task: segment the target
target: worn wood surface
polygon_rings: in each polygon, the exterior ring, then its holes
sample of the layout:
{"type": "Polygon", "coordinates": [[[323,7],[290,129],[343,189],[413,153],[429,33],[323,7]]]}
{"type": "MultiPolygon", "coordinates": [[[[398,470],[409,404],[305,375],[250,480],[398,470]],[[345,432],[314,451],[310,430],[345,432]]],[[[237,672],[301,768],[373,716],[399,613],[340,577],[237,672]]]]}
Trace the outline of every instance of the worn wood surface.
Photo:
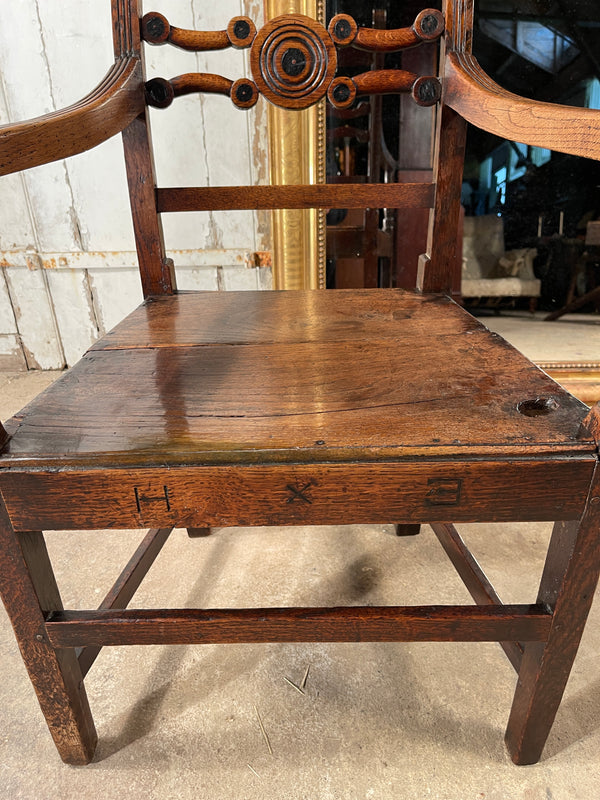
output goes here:
{"type": "Polygon", "coordinates": [[[582,431],[583,435],[588,435],[595,439],[600,447],[600,402],[591,409],[582,424],[582,431]]]}
{"type": "Polygon", "coordinates": [[[155,295],[170,294],[176,289],[176,282],[173,262],[167,259],[161,220],[156,211],[155,202],[155,187],[154,168],[147,111],[140,115],[122,132],[126,161],[126,167],[134,231],[136,235],[136,247],[144,297],[155,295]]]}
{"type": "Polygon", "coordinates": [[[545,639],[552,619],[542,605],[488,606],[478,608],[474,606],[369,607],[202,610],[192,609],[58,612],[47,624],[48,637],[55,647],[71,647],[83,643],[98,646],[126,644],[166,644],[322,641],[326,642],[411,641],[496,641],[504,639],[521,638],[531,641],[545,639]]]}
{"type": "Polygon", "coordinates": [[[458,251],[457,240],[461,210],[460,195],[467,130],[466,121],[445,104],[438,113],[434,170],[436,187],[435,203],[431,214],[428,235],[427,256],[419,266],[418,283],[420,289],[425,292],[443,292],[450,293],[456,282],[455,276],[461,274],[461,255],[458,251]]]}
{"type": "Polygon", "coordinates": [[[63,463],[109,465],[118,454],[123,463],[148,464],[314,460],[323,461],[426,456],[463,459],[482,454],[523,457],[547,454],[590,452],[593,444],[577,435],[588,409],[501,339],[445,297],[365,289],[357,292],[195,293],[167,296],[143,305],[93,348],[77,365],[18,415],[18,426],[0,459],[0,465],[44,465],[60,459],[63,463]],[[543,415],[527,417],[518,409],[540,399],[543,415]]]}
{"type": "MultiPolygon", "coordinates": [[[[592,456],[534,460],[488,459],[483,463],[466,459],[401,461],[382,463],[361,461],[356,455],[350,463],[300,463],[224,466],[201,466],[203,462],[219,460],[219,454],[194,453],[189,459],[200,465],[175,468],[158,447],[155,454],[136,453],[136,461],[163,461],[164,467],[133,468],[133,459],[116,454],[104,455],[104,470],[98,457],[96,469],[77,468],[77,459],[67,459],[73,470],[21,472],[13,469],[0,475],[0,485],[14,525],[21,530],[35,525],[45,529],[168,526],[189,528],[270,525],[310,525],[367,523],[422,523],[452,519],[461,522],[572,519],[583,513],[586,491],[595,462],[592,456]],[[110,468],[116,461],[132,463],[129,469],[110,468]],[[64,499],[68,494],[72,501],[65,507],[64,499]]],[[[279,455],[273,451],[249,456],[254,462],[270,461],[279,455]]],[[[244,454],[222,453],[221,460],[244,459],[244,454]]],[[[57,459],[45,463],[60,463],[57,459]]]]}
{"type": "MultiPolygon", "coordinates": [[[[439,293],[452,289],[466,119],[511,139],[600,159],[598,112],[559,108],[515,98],[486,78],[470,54],[473,0],[444,0],[449,56],[441,49],[446,92],[439,120],[434,199],[431,185],[395,187],[361,186],[360,205],[353,186],[166,189],[157,194],[144,100],[138,0],[113,0],[116,65],[98,91],[64,112],[0,130],[0,165],[5,173],[80,152],[123,128],[130,193],[146,303],[89,351],[79,364],[5,425],[10,437],[0,441],[0,543],[2,551],[0,590],[43,711],[63,759],[78,764],[91,760],[96,737],[81,679],[101,646],[109,644],[274,641],[500,640],[520,672],[506,737],[515,762],[530,763],[539,758],[567,681],[600,571],[598,454],[599,418],[501,339],[439,293]],[[202,610],[122,610],[174,525],[196,532],[213,526],[394,521],[403,529],[433,521],[438,536],[479,605],[458,607],[202,610]],[[397,291],[177,294],[157,214],[169,210],[287,207],[398,207],[415,200],[418,207],[433,205],[428,252],[419,279],[424,294],[397,291]],[[64,611],[40,529],[148,527],[154,528],[97,611],[64,611]],[[558,519],[535,606],[504,606],[449,521],[558,519]]],[[[255,81],[272,102],[298,110],[319,101],[334,78],[337,55],[332,39],[316,21],[297,15],[281,25],[268,23],[253,41],[251,63],[255,81]],[[272,45],[283,34],[290,44],[279,51],[272,45]]],[[[382,74],[340,84],[339,96],[388,85],[399,77],[382,74]]],[[[416,101],[432,102],[434,85],[425,81],[412,86],[416,101]]],[[[174,33],[181,46],[191,45],[188,33],[174,33]]],[[[397,34],[377,36],[385,49],[397,34]]],[[[367,48],[376,39],[356,30],[367,48]]]]}

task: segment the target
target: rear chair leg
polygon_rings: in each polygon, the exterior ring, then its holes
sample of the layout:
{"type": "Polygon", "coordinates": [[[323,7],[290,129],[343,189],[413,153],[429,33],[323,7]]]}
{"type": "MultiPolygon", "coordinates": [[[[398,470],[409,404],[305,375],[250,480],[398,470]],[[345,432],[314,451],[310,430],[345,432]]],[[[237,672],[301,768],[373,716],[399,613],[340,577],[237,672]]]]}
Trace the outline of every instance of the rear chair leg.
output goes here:
{"type": "Polygon", "coordinates": [[[210,536],[212,531],[211,527],[203,527],[199,528],[187,528],[187,533],[190,538],[200,538],[210,536]]]}
{"type": "Polygon", "coordinates": [[[420,532],[421,524],[395,524],[396,536],[411,536],[418,535],[420,532]]]}
{"type": "Polygon", "coordinates": [[[533,764],[539,760],[556,714],[573,664],[597,585],[600,569],[600,476],[598,468],[586,510],[580,522],[559,522],[555,524],[538,595],[538,602],[554,610],[552,624],[547,642],[526,644],[514,699],[506,734],[506,742],[513,761],[518,764],[533,764]]]}
{"type": "Polygon", "coordinates": [[[97,741],[97,736],[86,696],[81,672],[74,648],[55,650],[47,641],[45,629],[45,613],[63,608],[42,532],[16,533],[12,527],[5,508],[0,497],[0,593],[15,632],[24,662],[38,697],[41,708],[60,755],[67,764],[85,765],[92,759],[97,741]]]}

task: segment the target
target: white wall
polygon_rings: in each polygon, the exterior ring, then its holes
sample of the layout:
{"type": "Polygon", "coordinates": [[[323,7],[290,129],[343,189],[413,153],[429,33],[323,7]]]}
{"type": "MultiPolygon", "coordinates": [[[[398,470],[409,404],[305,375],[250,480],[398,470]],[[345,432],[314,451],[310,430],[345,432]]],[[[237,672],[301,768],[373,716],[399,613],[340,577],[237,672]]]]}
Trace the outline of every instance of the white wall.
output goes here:
{"type": "MultiPolygon", "coordinates": [[[[73,363],[94,341],[140,302],[141,295],[128,202],[120,136],[73,158],[0,179],[0,369],[57,368],[73,363]]],[[[63,107],[81,98],[100,81],[113,61],[109,0],[0,0],[0,124],[29,118],[63,107]]],[[[159,185],[230,185],[267,182],[266,109],[262,99],[251,111],[239,111],[226,97],[190,96],[177,99],[171,108],[151,113],[159,185]]],[[[167,248],[176,265],[179,288],[236,289],[269,288],[271,271],[254,267],[253,253],[270,250],[269,216],[245,211],[164,215],[167,248]]],[[[145,10],[161,11],[176,26],[207,30],[224,29],[230,18],[243,13],[262,23],[261,0],[146,0],[145,10]]],[[[209,71],[236,78],[247,74],[246,52],[230,51],[196,55],[165,46],[147,48],[147,73],[169,78],[184,72],[209,71]]]]}

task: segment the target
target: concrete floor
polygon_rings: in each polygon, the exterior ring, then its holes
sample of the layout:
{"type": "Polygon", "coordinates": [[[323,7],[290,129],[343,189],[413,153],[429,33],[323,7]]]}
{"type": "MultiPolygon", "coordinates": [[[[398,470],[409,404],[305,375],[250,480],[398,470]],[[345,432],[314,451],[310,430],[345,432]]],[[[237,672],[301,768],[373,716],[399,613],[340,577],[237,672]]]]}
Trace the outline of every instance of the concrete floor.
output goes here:
{"type": "MultiPolygon", "coordinates": [[[[566,694],[540,765],[516,768],[505,753],[503,735],[516,678],[500,647],[490,644],[239,645],[191,647],[106,648],[85,680],[101,741],[93,764],[84,768],[66,767],[58,759],[21,661],[6,615],[0,611],[0,798],[128,798],[324,800],[434,798],[441,800],[596,800],[600,795],[600,604],[595,604],[566,694]],[[304,696],[283,679],[299,683],[310,665],[304,696]],[[259,724],[259,715],[273,750],[270,754],[259,724]]],[[[135,598],[135,605],[201,606],[379,604],[469,602],[469,598],[429,528],[416,538],[397,539],[386,528],[365,525],[356,527],[223,530],[207,539],[189,540],[183,531],[175,531],[135,598]]],[[[141,538],[139,532],[53,532],[46,537],[67,607],[95,607],[141,538]]],[[[533,601],[551,526],[545,524],[460,526],[505,601],[533,601]]],[[[546,324],[509,316],[485,320],[539,360],[599,360],[599,317],[546,324]]],[[[0,419],[14,413],[57,374],[0,375],[0,419]]]]}

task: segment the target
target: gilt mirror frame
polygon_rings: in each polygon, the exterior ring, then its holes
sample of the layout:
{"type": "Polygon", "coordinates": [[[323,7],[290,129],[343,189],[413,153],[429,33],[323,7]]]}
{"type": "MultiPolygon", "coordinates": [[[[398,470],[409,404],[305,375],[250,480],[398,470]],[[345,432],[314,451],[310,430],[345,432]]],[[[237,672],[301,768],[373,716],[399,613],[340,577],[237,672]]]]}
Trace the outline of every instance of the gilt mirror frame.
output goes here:
{"type": "MultiPolygon", "coordinates": [[[[325,99],[318,104],[300,112],[269,105],[268,113],[270,177],[272,185],[325,183],[325,99]]],[[[326,239],[325,209],[296,210],[283,209],[273,211],[272,225],[273,247],[273,284],[275,289],[310,289],[325,288],[326,239]]],[[[325,0],[265,0],[265,18],[271,19],[280,15],[296,13],[311,17],[325,24],[325,0]]]]}

